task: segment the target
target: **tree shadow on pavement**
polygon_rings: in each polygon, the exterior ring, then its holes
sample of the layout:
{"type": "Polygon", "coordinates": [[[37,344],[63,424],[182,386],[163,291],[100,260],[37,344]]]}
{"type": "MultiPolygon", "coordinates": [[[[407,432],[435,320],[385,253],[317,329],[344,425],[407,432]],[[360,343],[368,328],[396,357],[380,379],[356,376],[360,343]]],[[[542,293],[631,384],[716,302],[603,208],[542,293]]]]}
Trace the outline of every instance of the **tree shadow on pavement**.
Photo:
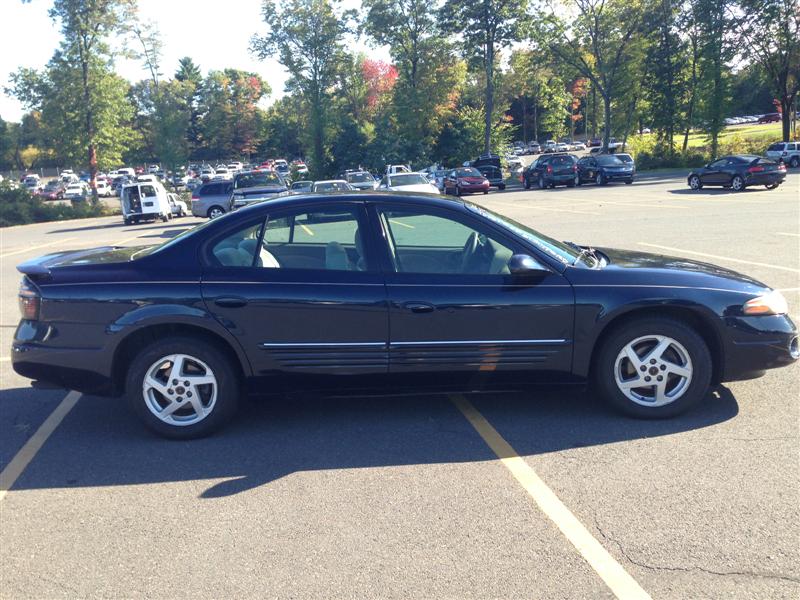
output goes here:
{"type": "MultiPolygon", "coordinates": [[[[292,398],[244,400],[237,419],[214,437],[190,441],[168,441],[149,434],[123,405],[123,400],[88,396],[82,398],[15,485],[15,489],[36,489],[130,485],[196,480],[214,480],[200,496],[209,499],[234,495],[266,484],[296,472],[309,471],[485,461],[496,458],[455,405],[444,395],[385,397],[329,397],[305,395],[292,398]]],[[[561,387],[503,394],[472,394],[469,399],[522,456],[655,437],[714,426],[737,415],[738,404],[727,388],[719,388],[691,413],[668,420],[650,421],[629,419],[610,411],[590,393],[578,389],[561,387]]]]}

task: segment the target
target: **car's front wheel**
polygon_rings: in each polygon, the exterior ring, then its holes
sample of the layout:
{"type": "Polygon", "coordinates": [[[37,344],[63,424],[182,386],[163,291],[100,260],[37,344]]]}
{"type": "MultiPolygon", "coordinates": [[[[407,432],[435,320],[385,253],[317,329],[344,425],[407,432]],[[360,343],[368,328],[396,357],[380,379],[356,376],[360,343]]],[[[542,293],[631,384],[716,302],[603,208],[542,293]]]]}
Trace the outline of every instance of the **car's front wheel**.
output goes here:
{"type": "Polygon", "coordinates": [[[602,394],[612,406],[631,416],[642,418],[662,418],[678,415],[700,402],[708,392],[711,380],[712,362],[710,351],[701,336],[685,323],[667,318],[644,318],[630,322],[614,331],[603,343],[593,368],[595,382],[602,394]]]}
{"type": "Polygon", "coordinates": [[[596,177],[596,181],[595,179],[597,185],[606,185],[607,182],[605,178],[602,173],[597,173],[596,177]]]}
{"type": "Polygon", "coordinates": [[[208,214],[208,219],[214,219],[219,217],[225,214],[225,212],[220,206],[214,206],[209,209],[208,214]]]}
{"type": "Polygon", "coordinates": [[[240,393],[238,379],[230,360],[214,346],[200,339],[185,337],[174,337],[156,342],[144,348],[134,359],[127,373],[126,394],[130,407],[149,429],[163,436],[175,439],[188,439],[206,436],[223,426],[235,413],[240,393]]]}

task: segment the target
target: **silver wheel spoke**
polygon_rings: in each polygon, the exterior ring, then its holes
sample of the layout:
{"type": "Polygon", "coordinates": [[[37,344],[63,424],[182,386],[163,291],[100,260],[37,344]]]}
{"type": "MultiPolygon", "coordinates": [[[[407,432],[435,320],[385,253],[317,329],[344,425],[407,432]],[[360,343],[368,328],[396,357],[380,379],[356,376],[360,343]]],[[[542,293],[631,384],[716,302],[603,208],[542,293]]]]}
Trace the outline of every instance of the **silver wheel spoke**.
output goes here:
{"type": "Polygon", "coordinates": [[[619,387],[624,390],[630,390],[632,389],[651,386],[652,384],[646,382],[641,378],[638,377],[634,379],[622,381],[618,383],[619,387]]]}
{"type": "Polygon", "coordinates": [[[201,360],[186,354],[172,354],[164,357],[153,363],[144,376],[142,388],[144,402],[152,414],[165,423],[171,426],[182,426],[193,425],[203,420],[213,411],[217,400],[218,382],[211,368],[201,360]],[[159,380],[166,377],[165,368],[166,364],[171,364],[166,383],[159,380]],[[198,390],[199,386],[203,388],[202,395],[198,390]],[[194,374],[184,374],[185,370],[194,374]],[[191,411],[185,409],[191,406],[191,411]]]}
{"type": "Polygon", "coordinates": [[[195,412],[198,417],[202,417],[206,415],[206,410],[202,403],[200,398],[195,392],[189,400],[195,412]]]}
{"type": "Polygon", "coordinates": [[[666,381],[665,379],[659,382],[656,382],[655,387],[655,404],[659,405],[667,403],[670,399],[668,397],[666,393],[666,381]]]}
{"type": "Polygon", "coordinates": [[[216,378],[212,376],[206,375],[198,376],[194,375],[192,376],[183,376],[181,380],[188,381],[191,386],[196,386],[216,383],[216,378]]]}
{"type": "Polygon", "coordinates": [[[672,342],[669,338],[662,338],[657,344],[648,354],[644,357],[643,362],[653,359],[661,359],[665,351],[668,349],[672,342]]]}
{"type": "Polygon", "coordinates": [[[182,376],[181,374],[183,370],[184,360],[184,355],[176,355],[170,358],[172,358],[173,365],[170,371],[169,377],[170,381],[181,378],[182,376]]]}
{"type": "Polygon", "coordinates": [[[625,349],[625,353],[628,358],[634,367],[638,372],[642,364],[642,360],[636,353],[632,346],[628,345],[625,349]]]}
{"type": "Polygon", "coordinates": [[[177,410],[181,407],[181,403],[174,400],[172,400],[170,404],[165,407],[159,414],[162,419],[169,417],[177,410]]]}
{"type": "Polygon", "coordinates": [[[167,393],[168,386],[162,383],[156,379],[151,375],[146,377],[146,378],[144,383],[147,389],[148,387],[157,391],[165,398],[168,398],[168,391],[167,393]]]}
{"type": "Polygon", "coordinates": [[[670,373],[682,377],[691,377],[691,370],[683,366],[672,363],[667,361],[663,361],[666,366],[666,373],[670,373]]]}

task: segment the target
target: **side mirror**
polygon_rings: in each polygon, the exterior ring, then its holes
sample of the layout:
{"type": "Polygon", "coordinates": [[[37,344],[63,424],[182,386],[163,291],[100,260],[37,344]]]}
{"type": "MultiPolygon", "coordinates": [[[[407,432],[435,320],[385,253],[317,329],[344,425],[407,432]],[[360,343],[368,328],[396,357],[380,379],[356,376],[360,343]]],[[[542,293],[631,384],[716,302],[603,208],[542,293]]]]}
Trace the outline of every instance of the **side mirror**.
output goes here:
{"type": "Polygon", "coordinates": [[[529,255],[523,254],[514,254],[509,261],[508,266],[512,275],[519,276],[528,275],[526,276],[537,275],[541,275],[551,272],[549,270],[535,259],[529,255]]]}

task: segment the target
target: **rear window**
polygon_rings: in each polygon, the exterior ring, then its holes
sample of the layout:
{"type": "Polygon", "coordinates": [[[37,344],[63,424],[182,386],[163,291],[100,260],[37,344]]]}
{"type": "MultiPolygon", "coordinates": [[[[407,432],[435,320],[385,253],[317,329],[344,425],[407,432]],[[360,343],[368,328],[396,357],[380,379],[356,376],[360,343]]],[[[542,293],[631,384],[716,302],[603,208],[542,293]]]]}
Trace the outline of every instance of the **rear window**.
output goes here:
{"type": "Polygon", "coordinates": [[[283,182],[277,173],[269,171],[263,171],[265,172],[249,173],[245,173],[237,176],[234,186],[235,189],[240,189],[265,186],[274,185],[283,185],[283,182]]]}
{"type": "Polygon", "coordinates": [[[477,169],[473,168],[460,168],[456,170],[456,177],[482,177],[481,173],[477,169]]]}
{"type": "Polygon", "coordinates": [[[347,176],[347,181],[351,183],[362,183],[366,182],[371,183],[375,180],[369,173],[358,172],[356,173],[349,173],[347,176]]]}
{"type": "Polygon", "coordinates": [[[403,174],[390,176],[390,185],[394,186],[417,185],[430,183],[423,175],[415,174],[411,174],[403,174]]]}
{"type": "Polygon", "coordinates": [[[596,159],[598,164],[604,166],[619,166],[623,164],[619,158],[615,156],[605,155],[607,156],[600,156],[596,159]]]}
{"type": "Polygon", "coordinates": [[[554,166],[558,166],[569,165],[573,164],[576,162],[574,158],[569,156],[559,156],[553,158],[552,163],[554,166]]]}
{"type": "Polygon", "coordinates": [[[222,195],[229,192],[231,184],[229,183],[217,183],[213,184],[207,184],[200,188],[199,193],[200,196],[218,195],[222,195]]]}

